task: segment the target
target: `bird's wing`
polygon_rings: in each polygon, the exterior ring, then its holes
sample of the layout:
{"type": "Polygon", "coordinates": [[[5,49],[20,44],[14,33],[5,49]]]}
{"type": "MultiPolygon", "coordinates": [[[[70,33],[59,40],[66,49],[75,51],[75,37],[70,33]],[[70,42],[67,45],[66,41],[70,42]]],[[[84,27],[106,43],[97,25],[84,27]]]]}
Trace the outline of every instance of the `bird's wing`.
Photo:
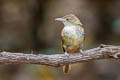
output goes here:
{"type": "Polygon", "coordinates": [[[63,47],[64,41],[64,40],[61,35],[61,45],[64,52],[65,52],[65,48],[63,47]]]}
{"type": "Polygon", "coordinates": [[[84,41],[85,43],[86,36],[85,32],[86,33],[85,27],[83,27],[84,29],[84,41]]]}

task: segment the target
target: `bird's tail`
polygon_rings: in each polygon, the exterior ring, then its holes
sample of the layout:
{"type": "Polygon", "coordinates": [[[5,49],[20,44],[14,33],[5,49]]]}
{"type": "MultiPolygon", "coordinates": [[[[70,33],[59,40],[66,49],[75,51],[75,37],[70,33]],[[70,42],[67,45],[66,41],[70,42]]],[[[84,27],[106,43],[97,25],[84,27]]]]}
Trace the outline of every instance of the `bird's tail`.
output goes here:
{"type": "Polygon", "coordinates": [[[63,66],[63,71],[64,73],[68,73],[69,70],[71,70],[71,65],[68,64],[63,66]]]}

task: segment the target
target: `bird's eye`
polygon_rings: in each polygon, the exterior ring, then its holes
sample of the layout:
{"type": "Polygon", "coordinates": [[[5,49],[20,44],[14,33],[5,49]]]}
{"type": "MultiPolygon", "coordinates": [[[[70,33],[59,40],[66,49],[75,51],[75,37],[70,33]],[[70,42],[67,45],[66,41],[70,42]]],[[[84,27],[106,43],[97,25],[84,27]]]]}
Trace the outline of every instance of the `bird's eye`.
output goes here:
{"type": "Polygon", "coordinates": [[[68,21],[70,19],[67,18],[66,20],[68,21]]]}

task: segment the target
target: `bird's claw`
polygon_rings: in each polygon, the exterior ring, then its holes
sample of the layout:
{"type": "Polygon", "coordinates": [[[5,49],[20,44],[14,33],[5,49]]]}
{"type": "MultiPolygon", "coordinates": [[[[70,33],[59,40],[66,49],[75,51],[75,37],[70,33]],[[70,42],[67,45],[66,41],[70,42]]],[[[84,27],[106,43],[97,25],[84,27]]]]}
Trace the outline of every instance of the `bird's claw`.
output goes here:
{"type": "Polygon", "coordinates": [[[117,53],[112,56],[116,59],[120,58],[118,57],[120,54],[120,53],[117,53]]]}
{"type": "Polygon", "coordinates": [[[80,53],[83,54],[83,52],[80,48],[80,53]]]}
{"type": "Polygon", "coordinates": [[[64,54],[69,57],[70,55],[70,53],[69,55],[66,51],[64,54]]]}
{"type": "Polygon", "coordinates": [[[0,51],[0,56],[2,56],[1,52],[0,51]]]}
{"type": "Polygon", "coordinates": [[[3,55],[1,54],[0,54],[1,57],[3,55]]]}
{"type": "Polygon", "coordinates": [[[83,57],[84,55],[83,50],[80,49],[80,53],[83,57]]]}
{"type": "Polygon", "coordinates": [[[120,50],[114,51],[116,50],[112,50],[110,56],[111,56],[116,59],[118,59],[120,56],[120,50]]]}

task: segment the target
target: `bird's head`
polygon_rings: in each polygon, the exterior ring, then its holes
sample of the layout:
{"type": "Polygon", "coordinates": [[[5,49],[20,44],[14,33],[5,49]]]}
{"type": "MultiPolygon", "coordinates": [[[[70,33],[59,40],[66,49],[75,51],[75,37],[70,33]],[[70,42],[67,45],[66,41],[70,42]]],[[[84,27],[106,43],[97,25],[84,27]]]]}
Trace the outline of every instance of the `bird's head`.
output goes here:
{"type": "Polygon", "coordinates": [[[74,15],[72,14],[68,14],[70,15],[67,15],[61,18],[57,18],[54,20],[61,21],[65,24],[63,25],[74,25],[79,24],[77,25],[82,25],[82,24],[78,18],[74,15]]]}

